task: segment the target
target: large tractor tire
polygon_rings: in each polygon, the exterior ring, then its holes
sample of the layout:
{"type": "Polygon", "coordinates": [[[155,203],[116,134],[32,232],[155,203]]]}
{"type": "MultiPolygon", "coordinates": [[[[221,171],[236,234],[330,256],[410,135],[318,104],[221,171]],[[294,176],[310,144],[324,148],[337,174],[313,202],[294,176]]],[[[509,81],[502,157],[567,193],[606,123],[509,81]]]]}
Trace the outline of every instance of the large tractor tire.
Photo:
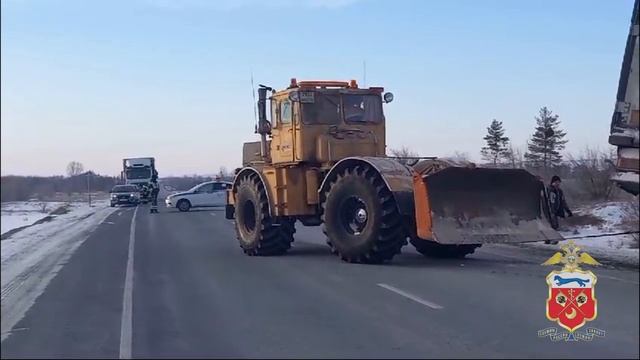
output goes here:
{"type": "Polygon", "coordinates": [[[406,243],[406,236],[403,226],[402,219],[393,196],[378,173],[374,169],[364,166],[358,166],[341,172],[331,183],[327,191],[323,196],[322,209],[322,218],[324,225],[324,232],[327,236],[332,252],[348,262],[367,263],[381,263],[392,259],[406,243]]]}
{"type": "Polygon", "coordinates": [[[463,258],[467,255],[472,254],[475,250],[481,246],[481,244],[465,244],[459,245],[441,244],[431,241],[419,239],[411,239],[410,241],[417,251],[423,255],[428,257],[439,258],[463,258]]]}
{"type": "Polygon", "coordinates": [[[245,254],[252,256],[262,256],[281,255],[287,252],[291,245],[295,231],[294,220],[285,219],[278,223],[274,223],[269,215],[269,206],[264,185],[255,174],[248,174],[241,179],[237,189],[235,216],[235,226],[238,240],[245,254]]]}

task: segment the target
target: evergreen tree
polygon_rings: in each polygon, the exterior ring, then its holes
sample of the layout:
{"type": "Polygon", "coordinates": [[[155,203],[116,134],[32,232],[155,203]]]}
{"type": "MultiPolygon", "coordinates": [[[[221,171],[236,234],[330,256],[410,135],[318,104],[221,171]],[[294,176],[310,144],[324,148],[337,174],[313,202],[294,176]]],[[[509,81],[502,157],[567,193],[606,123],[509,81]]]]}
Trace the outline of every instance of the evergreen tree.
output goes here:
{"type": "Polygon", "coordinates": [[[486,142],[486,146],[482,147],[481,154],[484,160],[491,161],[495,166],[499,160],[507,155],[509,142],[509,138],[503,135],[506,133],[501,121],[493,119],[489,127],[487,127],[487,135],[483,138],[486,142]]]}
{"type": "Polygon", "coordinates": [[[562,156],[559,152],[564,149],[565,145],[568,141],[564,139],[566,133],[559,128],[560,125],[559,116],[554,114],[546,107],[542,107],[539,112],[539,116],[535,117],[537,125],[534,133],[528,143],[528,151],[525,155],[525,158],[533,163],[532,165],[546,169],[552,166],[556,166],[560,164],[562,160],[562,156]]]}

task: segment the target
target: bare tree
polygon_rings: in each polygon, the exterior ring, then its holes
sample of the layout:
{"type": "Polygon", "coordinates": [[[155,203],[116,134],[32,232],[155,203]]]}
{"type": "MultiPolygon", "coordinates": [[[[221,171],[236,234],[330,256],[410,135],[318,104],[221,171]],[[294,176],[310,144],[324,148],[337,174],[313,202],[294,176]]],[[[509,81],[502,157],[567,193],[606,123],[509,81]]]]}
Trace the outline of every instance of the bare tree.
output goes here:
{"type": "Polygon", "coordinates": [[[513,168],[522,168],[523,166],[524,157],[523,153],[521,149],[517,147],[515,147],[510,143],[504,155],[508,165],[513,168]]]}
{"type": "Polygon", "coordinates": [[[82,163],[75,161],[71,161],[67,166],[66,172],[69,177],[79,175],[83,173],[84,172],[84,168],[82,164],[82,163]]]}
{"type": "Polygon", "coordinates": [[[410,148],[403,146],[399,149],[391,149],[390,152],[392,156],[400,158],[397,160],[405,164],[411,163],[415,161],[415,159],[411,159],[419,156],[419,154],[413,151],[410,148]]]}
{"type": "Polygon", "coordinates": [[[446,156],[443,158],[454,162],[461,163],[465,163],[470,162],[470,157],[469,153],[465,152],[455,151],[452,155],[446,156]]]}
{"type": "Polygon", "coordinates": [[[615,188],[614,183],[609,179],[615,171],[613,164],[615,159],[611,151],[606,152],[599,149],[587,146],[581,151],[577,157],[570,154],[567,156],[575,177],[580,187],[592,200],[609,200],[615,188]]]}
{"type": "Polygon", "coordinates": [[[218,177],[221,179],[225,179],[229,174],[226,167],[225,166],[221,166],[218,171],[217,176],[218,177]]]}

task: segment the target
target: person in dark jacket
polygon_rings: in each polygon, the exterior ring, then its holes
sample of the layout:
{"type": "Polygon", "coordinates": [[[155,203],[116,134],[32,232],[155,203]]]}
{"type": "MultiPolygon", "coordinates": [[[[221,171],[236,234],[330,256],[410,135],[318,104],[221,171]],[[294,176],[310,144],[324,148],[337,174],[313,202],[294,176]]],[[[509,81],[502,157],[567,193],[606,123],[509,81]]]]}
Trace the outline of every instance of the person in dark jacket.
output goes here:
{"type": "Polygon", "coordinates": [[[150,187],[151,205],[150,212],[152,213],[156,213],[158,212],[157,205],[157,200],[159,192],[159,185],[157,181],[157,176],[154,174],[150,183],[150,187]]]}
{"type": "MultiPolygon", "coordinates": [[[[561,182],[560,176],[554,175],[551,180],[550,185],[547,190],[549,199],[549,207],[551,215],[551,223],[554,230],[559,228],[558,218],[565,218],[565,216],[571,217],[573,215],[566,202],[564,194],[560,186],[561,182]]],[[[545,241],[545,243],[557,244],[559,241],[545,241]]]]}
{"type": "Polygon", "coordinates": [[[549,194],[549,199],[551,211],[555,216],[565,218],[565,215],[570,217],[573,215],[566,202],[562,189],[560,188],[561,180],[559,176],[555,175],[551,178],[551,182],[548,190],[549,194]]]}

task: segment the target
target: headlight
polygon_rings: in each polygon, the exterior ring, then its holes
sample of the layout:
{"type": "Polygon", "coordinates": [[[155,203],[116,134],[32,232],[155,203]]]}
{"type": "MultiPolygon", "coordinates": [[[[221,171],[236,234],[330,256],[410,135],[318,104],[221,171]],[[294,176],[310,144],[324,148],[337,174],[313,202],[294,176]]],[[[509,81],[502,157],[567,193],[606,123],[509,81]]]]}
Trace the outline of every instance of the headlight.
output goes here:
{"type": "Polygon", "coordinates": [[[117,198],[117,195],[115,194],[111,194],[111,198],[117,198]]]}

